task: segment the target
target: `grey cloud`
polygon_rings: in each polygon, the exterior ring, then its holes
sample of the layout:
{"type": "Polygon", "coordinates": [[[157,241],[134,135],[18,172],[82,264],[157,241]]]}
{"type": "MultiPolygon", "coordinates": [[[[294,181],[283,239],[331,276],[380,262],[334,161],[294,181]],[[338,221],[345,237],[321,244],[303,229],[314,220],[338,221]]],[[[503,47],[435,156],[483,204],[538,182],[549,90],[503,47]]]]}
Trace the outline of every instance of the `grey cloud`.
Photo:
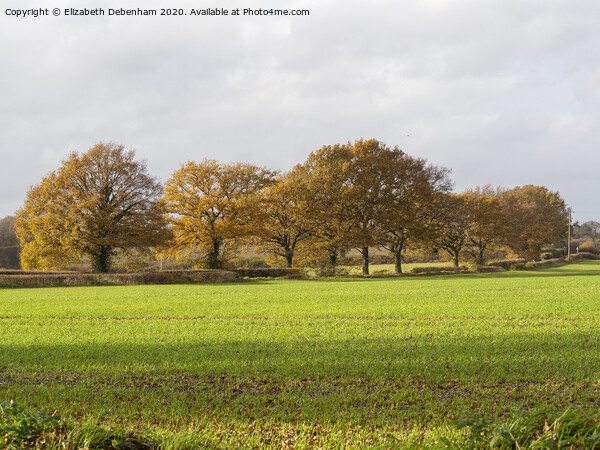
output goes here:
{"type": "MultiPolygon", "coordinates": [[[[27,187],[58,166],[70,151],[84,151],[99,140],[114,140],[137,149],[139,157],[147,159],[150,170],[164,180],[185,160],[208,158],[251,161],[281,169],[289,168],[321,145],[373,136],[437,164],[452,167],[458,190],[479,184],[508,185],[539,183],[560,191],[583,219],[600,217],[592,193],[600,188],[593,171],[600,161],[597,150],[599,114],[600,4],[592,0],[559,1],[499,0],[343,1],[300,0],[280,2],[263,1],[255,7],[310,8],[310,17],[168,18],[49,18],[21,22],[0,16],[0,79],[5,90],[0,108],[2,153],[0,216],[10,213],[23,201],[27,187]]],[[[159,2],[107,1],[102,7],[160,7],[159,2]]],[[[89,2],[60,2],[57,6],[89,6],[89,2]]],[[[195,2],[182,0],[175,7],[199,7],[195,2]]],[[[222,7],[245,7],[241,1],[230,1],[222,7]]]]}

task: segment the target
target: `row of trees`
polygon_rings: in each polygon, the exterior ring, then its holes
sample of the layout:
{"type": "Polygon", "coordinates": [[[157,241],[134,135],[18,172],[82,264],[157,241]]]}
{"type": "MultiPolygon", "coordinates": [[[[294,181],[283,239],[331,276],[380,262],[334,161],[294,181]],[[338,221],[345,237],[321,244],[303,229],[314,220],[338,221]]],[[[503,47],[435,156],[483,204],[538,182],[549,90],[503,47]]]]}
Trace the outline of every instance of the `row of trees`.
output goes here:
{"type": "Polygon", "coordinates": [[[251,243],[267,253],[278,256],[290,267],[300,258],[303,264],[325,262],[334,267],[341,252],[354,247],[362,257],[364,274],[369,274],[369,251],[377,246],[393,255],[397,272],[402,272],[402,256],[407,247],[425,246],[446,251],[458,266],[460,254],[468,251],[481,264],[491,248],[505,246],[521,256],[531,258],[539,255],[542,244],[561,241],[567,230],[567,209],[559,194],[540,186],[527,186],[506,190],[479,188],[459,194],[453,193],[449,170],[433,165],[373,139],[322,147],[286,174],[251,164],[236,163],[226,164],[211,160],[185,163],[162,185],[147,173],[146,164],[134,160],[134,152],[113,143],[100,143],[82,155],[74,153],[55,171],[29,190],[24,206],[17,213],[15,225],[22,246],[21,259],[23,268],[44,269],[59,267],[83,255],[88,256],[95,271],[107,272],[117,249],[126,253],[152,248],[168,256],[200,255],[209,268],[220,268],[238,248],[251,243]]]}

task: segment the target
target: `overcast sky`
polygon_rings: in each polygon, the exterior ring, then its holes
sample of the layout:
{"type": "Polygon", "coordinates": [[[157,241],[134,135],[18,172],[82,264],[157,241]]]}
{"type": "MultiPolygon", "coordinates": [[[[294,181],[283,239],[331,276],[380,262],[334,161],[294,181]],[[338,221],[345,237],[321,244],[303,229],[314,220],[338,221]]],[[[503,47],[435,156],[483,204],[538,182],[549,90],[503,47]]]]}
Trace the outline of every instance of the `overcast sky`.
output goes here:
{"type": "Polygon", "coordinates": [[[348,0],[162,1],[44,1],[4,0],[0,14],[0,152],[0,217],[13,213],[23,203],[28,186],[35,184],[73,151],[84,152],[99,141],[114,141],[136,150],[139,158],[147,160],[149,171],[164,181],[185,161],[211,158],[223,161],[246,161],[285,171],[323,145],[372,137],[451,170],[457,191],[483,184],[510,187],[535,183],[559,191],[580,221],[600,220],[600,148],[600,2],[596,0],[348,0]],[[190,9],[215,8],[308,9],[309,16],[292,17],[254,16],[190,17],[190,9]],[[108,8],[182,8],[188,15],[181,17],[108,16],[108,8]],[[22,18],[7,15],[5,8],[23,9],[49,7],[50,17],[22,18]],[[107,15],[100,17],[65,17],[64,8],[103,7],[107,15]],[[61,16],[52,16],[52,8],[61,8],[61,16]]]}

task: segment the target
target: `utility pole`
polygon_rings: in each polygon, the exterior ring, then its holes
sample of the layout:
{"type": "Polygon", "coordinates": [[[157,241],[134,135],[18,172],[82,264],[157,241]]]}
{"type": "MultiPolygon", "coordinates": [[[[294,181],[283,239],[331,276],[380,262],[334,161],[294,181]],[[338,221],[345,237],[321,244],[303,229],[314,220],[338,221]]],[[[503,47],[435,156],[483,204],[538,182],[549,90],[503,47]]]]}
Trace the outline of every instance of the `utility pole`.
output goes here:
{"type": "Polygon", "coordinates": [[[568,233],[567,260],[568,261],[570,260],[571,250],[571,217],[572,211],[570,207],[569,209],[569,218],[568,233]]]}

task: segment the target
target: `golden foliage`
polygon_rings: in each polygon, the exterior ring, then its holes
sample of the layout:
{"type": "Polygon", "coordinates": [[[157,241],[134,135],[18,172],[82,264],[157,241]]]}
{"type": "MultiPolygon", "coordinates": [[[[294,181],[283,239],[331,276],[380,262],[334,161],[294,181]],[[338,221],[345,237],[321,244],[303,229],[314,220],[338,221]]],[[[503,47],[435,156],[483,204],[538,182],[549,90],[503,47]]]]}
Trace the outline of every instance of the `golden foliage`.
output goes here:
{"type": "Polygon", "coordinates": [[[84,255],[89,256],[96,271],[107,272],[114,249],[125,249],[159,244],[167,235],[161,207],[158,201],[162,188],[158,181],[147,174],[145,163],[134,161],[135,151],[125,151],[123,146],[113,143],[99,143],[83,154],[72,153],[59,169],[50,173],[37,185],[30,188],[24,206],[18,211],[15,225],[23,248],[21,256],[23,269],[49,269],[63,266],[74,259],[84,255]]]}
{"type": "Polygon", "coordinates": [[[206,256],[209,268],[219,268],[223,263],[225,249],[233,250],[241,244],[241,240],[250,234],[252,227],[253,208],[257,206],[258,196],[261,189],[273,183],[275,172],[250,164],[236,163],[226,164],[207,159],[201,162],[187,162],[171,176],[165,185],[164,201],[174,235],[171,245],[172,253],[179,254],[195,250],[206,256]]]}
{"type": "Polygon", "coordinates": [[[505,224],[504,241],[512,250],[520,256],[529,259],[538,257],[544,244],[559,242],[566,239],[568,224],[568,210],[564,201],[557,192],[549,190],[543,186],[528,185],[504,191],[500,196],[500,204],[505,224]]]}

